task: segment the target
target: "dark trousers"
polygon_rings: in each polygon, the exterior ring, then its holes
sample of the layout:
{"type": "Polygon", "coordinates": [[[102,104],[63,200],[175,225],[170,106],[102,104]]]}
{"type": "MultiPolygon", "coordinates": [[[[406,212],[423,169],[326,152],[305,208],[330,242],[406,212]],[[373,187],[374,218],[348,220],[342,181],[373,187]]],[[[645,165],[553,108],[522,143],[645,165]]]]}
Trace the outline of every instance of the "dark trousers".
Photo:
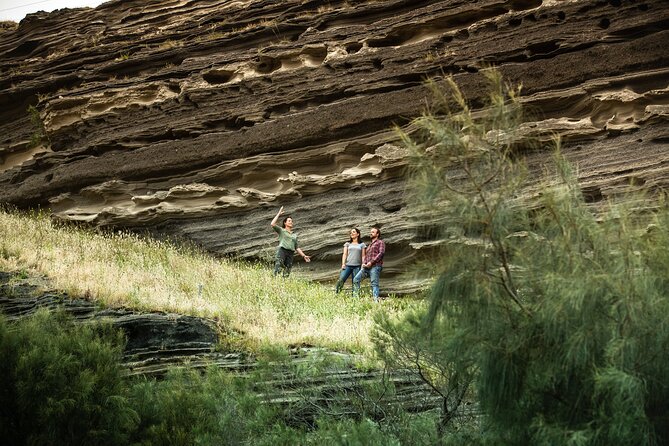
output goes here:
{"type": "Polygon", "coordinates": [[[275,262],[274,275],[276,276],[280,270],[283,270],[282,275],[284,277],[288,277],[291,271],[292,265],[293,263],[294,251],[279,247],[276,254],[275,262]]]}

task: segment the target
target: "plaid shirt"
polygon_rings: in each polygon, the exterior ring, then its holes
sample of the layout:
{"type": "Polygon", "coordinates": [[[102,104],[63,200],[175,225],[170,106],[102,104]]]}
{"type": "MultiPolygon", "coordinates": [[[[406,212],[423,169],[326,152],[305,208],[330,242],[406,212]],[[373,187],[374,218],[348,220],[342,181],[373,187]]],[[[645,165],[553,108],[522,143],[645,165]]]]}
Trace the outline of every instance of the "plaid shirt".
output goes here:
{"type": "Polygon", "coordinates": [[[382,239],[377,239],[367,246],[366,252],[365,259],[364,263],[370,263],[374,266],[379,265],[383,266],[383,257],[385,253],[385,243],[382,239]]]}

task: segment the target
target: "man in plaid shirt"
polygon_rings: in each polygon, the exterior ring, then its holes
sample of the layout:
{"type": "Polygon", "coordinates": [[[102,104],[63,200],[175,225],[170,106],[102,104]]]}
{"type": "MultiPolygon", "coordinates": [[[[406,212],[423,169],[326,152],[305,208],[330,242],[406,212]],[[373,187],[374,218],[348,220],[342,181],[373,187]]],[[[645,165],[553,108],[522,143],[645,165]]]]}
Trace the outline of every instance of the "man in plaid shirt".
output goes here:
{"type": "Polygon", "coordinates": [[[374,225],[370,232],[371,243],[367,245],[365,257],[361,268],[354,278],[353,283],[353,293],[354,297],[359,297],[360,287],[361,282],[365,277],[370,277],[372,289],[372,294],[375,302],[379,302],[379,280],[383,265],[383,259],[385,252],[385,243],[381,238],[381,232],[379,228],[374,225]]]}

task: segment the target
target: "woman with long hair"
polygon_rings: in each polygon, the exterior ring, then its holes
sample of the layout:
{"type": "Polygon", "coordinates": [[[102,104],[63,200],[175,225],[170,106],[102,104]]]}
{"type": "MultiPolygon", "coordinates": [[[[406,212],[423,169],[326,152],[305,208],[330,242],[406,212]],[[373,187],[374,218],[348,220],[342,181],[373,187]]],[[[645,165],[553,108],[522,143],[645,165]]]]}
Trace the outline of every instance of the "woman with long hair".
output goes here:
{"type": "Polygon", "coordinates": [[[293,231],[293,220],[291,216],[285,216],[280,227],[277,223],[279,218],[283,213],[284,210],[283,205],[271,222],[271,226],[279,237],[279,246],[276,255],[274,273],[275,277],[282,270],[282,277],[288,277],[291,271],[293,262],[293,257],[296,251],[307,262],[311,261],[310,256],[307,256],[298,245],[298,240],[297,236],[293,231]]]}
{"type": "Polygon", "coordinates": [[[345,243],[343,247],[341,271],[336,285],[335,292],[339,294],[349,276],[353,279],[360,270],[367,246],[361,241],[361,231],[357,228],[352,228],[349,233],[350,237],[349,241],[345,243]]]}

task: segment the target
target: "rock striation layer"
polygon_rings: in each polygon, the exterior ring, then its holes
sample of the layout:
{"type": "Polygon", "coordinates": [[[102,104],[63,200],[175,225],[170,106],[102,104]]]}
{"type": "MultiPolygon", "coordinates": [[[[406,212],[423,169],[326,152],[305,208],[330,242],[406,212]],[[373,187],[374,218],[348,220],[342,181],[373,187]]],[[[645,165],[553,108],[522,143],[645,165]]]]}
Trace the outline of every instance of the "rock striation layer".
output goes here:
{"type": "MultiPolygon", "coordinates": [[[[663,190],[669,181],[669,4],[662,0],[328,0],[164,0],[158,1],[112,0],[94,9],[75,9],[29,15],[17,28],[0,33],[0,201],[22,207],[46,207],[59,219],[187,238],[217,254],[261,260],[272,256],[276,239],[268,224],[281,204],[293,215],[303,248],[315,261],[297,266],[302,273],[319,280],[334,280],[349,227],[358,225],[366,235],[370,224],[381,224],[388,249],[382,285],[386,292],[411,291],[420,283],[401,276],[424,245],[404,198],[405,153],[391,128],[394,124],[409,130],[411,118],[419,116],[431,98],[423,79],[451,74],[474,103],[485,93],[481,68],[495,64],[509,82],[523,84],[524,100],[538,118],[527,125],[563,135],[565,153],[577,164],[583,188],[593,202],[610,199],[630,183],[663,190]]],[[[547,154],[531,154],[530,165],[539,169],[547,154]]]]}

